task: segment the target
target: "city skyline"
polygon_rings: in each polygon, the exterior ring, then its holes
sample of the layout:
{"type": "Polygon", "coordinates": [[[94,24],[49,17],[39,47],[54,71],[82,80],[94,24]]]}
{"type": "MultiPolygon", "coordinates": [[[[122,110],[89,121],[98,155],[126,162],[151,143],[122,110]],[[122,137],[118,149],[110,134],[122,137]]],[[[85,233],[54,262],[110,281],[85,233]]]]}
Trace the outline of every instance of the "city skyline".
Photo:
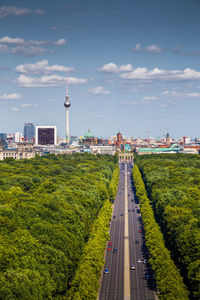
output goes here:
{"type": "Polygon", "coordinates": [[[171,137],[191,136],[192,138],[199,137],[198,122],[198,114],[200,107],[200,44],[198,37],[200,3],[196,0],[158,1],[137,0],[132,1],[128,0],[121,2],[103,0],[99,3],[90,0],[83,3],[79,0],[71,2],[62,0],[45,3],[40,1],[11,0],[7,1],[2,0],[0,6],[0,22],[1,26],[0,45],[0,110],[1,132],[7,132],[22,131],[24,123],[31,122],[37,125],[57,126],[59,136],[64,137],[65,133],[65,112],[62,105],[65,100],[66,84],[66,73],[69,73],[69,95],[72,106],[70,110],[70,135],[84,136],[89,127],[94,135],[107,137],[116,133],[119,129],[125,136],[146,137],[149,130],[151,136],[161,136],[169,132],[171,137]]]}

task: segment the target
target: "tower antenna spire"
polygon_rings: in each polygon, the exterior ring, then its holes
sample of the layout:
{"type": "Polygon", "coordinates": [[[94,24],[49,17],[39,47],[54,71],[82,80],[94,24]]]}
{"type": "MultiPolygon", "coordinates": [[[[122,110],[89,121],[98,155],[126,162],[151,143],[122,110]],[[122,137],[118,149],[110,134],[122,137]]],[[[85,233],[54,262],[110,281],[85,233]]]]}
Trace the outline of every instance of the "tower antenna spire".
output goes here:
{"type": "Polygon", "coordinates": [[[66,109],[66,117],[65,132],[65,138],[66,142],[69,142],[70,138],[69,131],[69,108],[71,105],[71,104],[69,100],[68,89],[68,74],[67,72],[66,81],[66,95],[64,105],[66,109]]]}
{"type": "Polygon", "coordinates": [[[66,97],[69,97],[68,92],[68,86],[69,82],[68,77],[68,73],[67,71],[66,78],[66,97]]]}

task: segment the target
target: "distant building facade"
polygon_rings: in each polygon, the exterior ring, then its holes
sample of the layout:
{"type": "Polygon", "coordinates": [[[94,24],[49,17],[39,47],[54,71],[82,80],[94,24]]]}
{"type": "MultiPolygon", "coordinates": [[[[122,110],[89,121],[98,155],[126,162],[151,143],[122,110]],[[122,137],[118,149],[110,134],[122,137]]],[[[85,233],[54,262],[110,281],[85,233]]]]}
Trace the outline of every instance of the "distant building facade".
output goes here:
{"type": "Polygon", "coordinates": [[[24,141],[27,143],[33,143],[34,141],[35,131],[35,127],[33,123],[24,123],[24,141]]]}
{"type": "Polygon", "coordinates": [[[27,159],[34,158],[35,156],[35,151],[33,145],[29,144],[28,145],[20,144],[16,146],[18,147],[17,148],[11,149],[2,149],[4,148],[0,147],[0,160],[4,160],[7,158],[12,158],[17,160],[22,159],[27,159]]]}
{"type": "Polygon", "coordinates": [[[57,127],[55,126],[36,126],[36,132],[35,145],[43,145],[41,146],[50,145],[57,145],[57,127]]]}

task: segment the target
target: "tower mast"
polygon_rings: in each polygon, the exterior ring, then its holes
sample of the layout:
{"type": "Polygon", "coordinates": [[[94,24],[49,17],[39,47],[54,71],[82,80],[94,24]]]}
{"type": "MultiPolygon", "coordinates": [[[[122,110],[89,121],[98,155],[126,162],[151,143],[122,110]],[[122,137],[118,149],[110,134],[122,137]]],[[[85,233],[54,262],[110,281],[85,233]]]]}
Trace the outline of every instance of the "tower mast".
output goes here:
{"type": "Polygon", "coordinates": [[[66,84],[66,95],[64,105],[66,109],[66,118],[65,133],[65,138],[66,142],[69,142],[70,139],[69,136],[70,138],[69,133],[69,108],[71,105],[71,104],[69,100],[68,89],[68,75],[67,73],[66,84]]]}

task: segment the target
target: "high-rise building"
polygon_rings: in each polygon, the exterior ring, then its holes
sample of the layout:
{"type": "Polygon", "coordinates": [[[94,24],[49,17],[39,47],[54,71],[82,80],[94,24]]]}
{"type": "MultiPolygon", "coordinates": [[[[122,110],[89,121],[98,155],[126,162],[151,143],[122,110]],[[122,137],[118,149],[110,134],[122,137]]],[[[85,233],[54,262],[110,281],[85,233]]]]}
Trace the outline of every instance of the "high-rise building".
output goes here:
{"type": "Polygon", "coordinates": [[[65,138],[66,142],[69,142],[70,138],[69,131],[69,108],[71,105],[70,100],[69,102],[68,89],[68,76],[67,78],[66,93],[66,95],[64,105],[66,109],[66,122],[65,126],[66,124],[65,129],[65,138]]]}
{"type": "Polygon", "coordinates": [[[35,131],[34,124],[32,123],[25,123],[24,126],[24,141],[28,143],[33,143],[34,139],[34,135],[35,131]]]}
{"type": "Polygon", "coordinates": [[[5,147],[7,144],[7,134],[5,133],[0,133],[0,146],[5,147]]]}
{"type": "Polygon", "coordinates": [[[57,127],[55,126],[36,126],[36,134],[35,145],[57,145],[57,127]]]}

